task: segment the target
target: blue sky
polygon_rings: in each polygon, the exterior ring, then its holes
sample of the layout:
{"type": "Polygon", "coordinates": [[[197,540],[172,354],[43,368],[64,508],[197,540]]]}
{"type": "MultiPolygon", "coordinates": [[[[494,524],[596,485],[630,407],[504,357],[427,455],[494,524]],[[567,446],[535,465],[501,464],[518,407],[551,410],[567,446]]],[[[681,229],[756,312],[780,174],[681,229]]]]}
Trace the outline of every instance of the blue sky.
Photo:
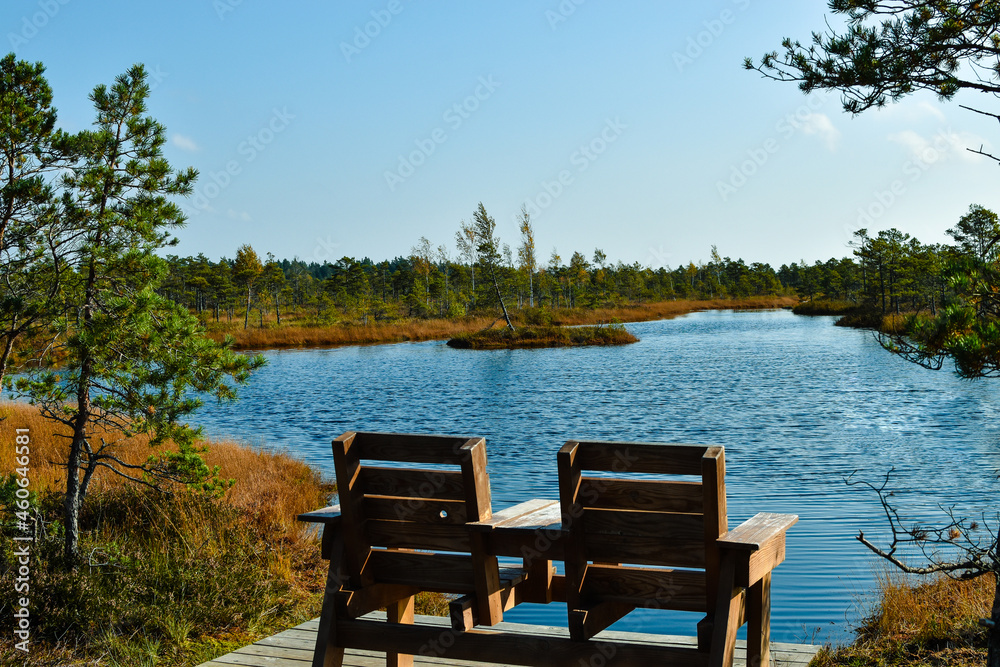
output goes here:
{"type": "Polygon", "coordinates": [[[88,92],[141,61],[151,73],[150,113],[168,128],[167,156],[175,167],[194,166],[201,174],[194,197],[182,203],[190,217],[175,253],[234,257],[237,246],[249,242],[259,253],[314,261],[404,255],[424,236],[455,254],[454,233],[481,200],[497,221],[501,240],[517,247],[515,216],[523,204],[532,212],[540,260],[602,248],[610,260],[660,267],[708,259],[713,243],[722,255],[778,264],[848,255],[853,230],[896,227],[927,242],[944,242],[945,232],[974,202],[1000,211],[995,165],[964,150],[990,144],[996,124],[957,107],[959,102],[984,105],[975,94],[944,104],[928,93],[853,119],[842,112],[837,95],[803,96],[794,85],[774,83],[742,69],[742,59],[776,49],[784,36],[807,39],[828,14],[825,1],[716,0],[701,2],[619,0],[461,1],[382,0],[263,2],[244,0],[174,0],[170,3],[68,0],[6,0],[0,8],[5,50],[45,64],[64,130],[84,129],[93,121],[88,92]]]}

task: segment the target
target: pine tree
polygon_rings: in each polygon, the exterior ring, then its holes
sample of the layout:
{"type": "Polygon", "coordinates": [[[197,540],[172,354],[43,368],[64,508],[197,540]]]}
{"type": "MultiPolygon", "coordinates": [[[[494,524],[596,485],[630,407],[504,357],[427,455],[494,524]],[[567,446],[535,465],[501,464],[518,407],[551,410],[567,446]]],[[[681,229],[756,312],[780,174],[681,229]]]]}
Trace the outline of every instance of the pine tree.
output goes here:
{"type": "Polygon", "coordinates": [[[173,243],[169,232],[185,222],[179,207],[167,198],[190,194],[196,171],[174,172],[162,155],[166,129],[145,114],[149,89],[144,68],[137,64],[108,88],[101,85],[90,95],[97,112],[96,128],[78,135],[84,157],[65,181],[66,222],[74,242],[64,294],[67,311],[52,324],[64,362],[58,370],[39,370],[17,380],[16,391],[41,408],[42,415],[71,428],[64,505],[66,559],[74,567],[79,557],[79,513],[95,471],[103,467],[135,482],[155,486],[164,481],[197,484],[210,491],[216,488],[216,471],[207,468],[195,440],[199,433],[182,420],[202,403],[191,392],[205,392],[221,399],[235,396],[227,377],[241,383],[264,359],[240,356],[208,339],[195,316],[157,292],[168,267],[155,252],[173,243]],[[162,450],[142,464],[126,463],[115,454],[118,445],[137,434],[147,434],[154,449],[172,439],[176,451],[162,450]]]}

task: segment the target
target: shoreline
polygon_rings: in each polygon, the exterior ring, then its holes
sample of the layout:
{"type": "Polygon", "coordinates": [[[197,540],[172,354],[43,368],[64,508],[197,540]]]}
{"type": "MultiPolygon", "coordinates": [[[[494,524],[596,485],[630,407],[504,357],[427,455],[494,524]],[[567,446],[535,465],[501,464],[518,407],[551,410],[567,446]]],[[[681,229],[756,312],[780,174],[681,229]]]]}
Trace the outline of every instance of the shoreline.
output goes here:
{"type": "MultiPolygon", "coordinates": [[[[444,340],[483,330],[494,320],[484,317],[468,317],[459,320],[445,319],[410,320],[401,322],[368,324],[342,323],[320,326],[293,321],[287,324],[241,329],[238,323],[209,323],[207,334],[219,342],[227,334],[234,338],[233,350],[266,350],[354,346],[444,340]]],[[[584,309],[562,309],[554,311],[515,311],[512,317],[517,326],[534,325],[532,314],[542,312],[551,317],[551,324],[558,326],[594,325],[613,322],[632,323],[671,319],[696,312],[716,310],[789,309],[800,301],[796,296],[752,297],[736,299],[682,300],[648,303],[612,308],[584,309]]]]}

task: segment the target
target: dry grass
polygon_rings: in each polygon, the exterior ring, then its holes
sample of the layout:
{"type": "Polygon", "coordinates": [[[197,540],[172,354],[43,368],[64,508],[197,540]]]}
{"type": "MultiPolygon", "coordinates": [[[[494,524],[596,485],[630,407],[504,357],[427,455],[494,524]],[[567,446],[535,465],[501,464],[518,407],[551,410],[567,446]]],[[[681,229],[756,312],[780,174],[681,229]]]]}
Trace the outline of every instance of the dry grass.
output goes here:
{"type": "Polygon", "coordinates": [[[795,314],[813,316],[842,316],[857,312],[859,309],[859,305],[850,301],[823,299],[816,299],[802,302],[791,308],[795,314]]]}
{"type": "Polygon", "coordinates": [[[790,308],[799,302],[798,296],[774,296],[772,297],[753,297],[737,299],[691,300],[679,300],[631,305],[612,308],[584,309],[570,309],[553,311],[553,324],[569,325],[595,324],[617,320],[623,322],[636,322],[669,319],[695,312],[714,310],[752,310],[782,308],[790,308]]]}
{"type": "MultiPolygon", "coordinates": [[[[209,442],[208,451],[203,456],[209,466],[220,466],[220,477],[237,481],[224,495],[224,501],[247,512],[259,520],[270,524],[276,529],[298,533],[301,525],[293,519],[297,514],[324,506],[333,490],[332,485],[324,483],[317,472],[287,454],[267,452],[231,442],[209,442]]],[[[0,407],[0,428],[11,434],[18,428],[28,428],[31,438],[30,486],[35,490],[51,489],[60,492],[65,489],[65,463],[68,446],[68,428],[45,419],[31,406],[18,403],[2,403],[0,407]]],[[[149,446],[149,438],[137,435],[117,445],[116,453],[125,463],[135,464],[144,462],[154,451],[149,446]]],[[[122,488],[131,482],[103,467],[95,473],[89,492],[93,494],[122,488]]],[[[0,449],[0,470],[14,470],[13,446],[0,449]]]]}
{"type": "Polygon", "coordinates": [[[445,339],[465,331],[473,331],[488,326],[492,320],[485,318],[468,318],[460,320],[434,319],[426,320],[416,320],[394,323],[372,323],[368,325],[342,324],[320,326],[289,324],[243,329],[241,325],[212,326],[208,334],[217,341],[228,335],[235,339],[235,348],[252,350],[280,348],[359,345],[445,339]]]}
{"type": "MultiPolygon", "coordinates": [[[[81,514],[81,550],[106,563],[69,572],[61,566],[61,497],[65,484],[66,432],[41,417],[29,404],[0,403],[0,432],[12,443],[15,429],[29,429],[31,440],[29,476],[48,535],[35,543],[32,591],[37,598],[32,650],[28,660],[8,642],[0,642],[0,666],[47,667],[51,665],[158,665],[162,667],[191,667],[318,615],[327,569],[314,533],[294,519],[297,514],[327,505],[333,489],[317,472],[286,454],[260,451],[231,442],[211,442],[204,459],[236,482],[218,501],[185,492],[162,496],[103,469],[97,474],[81,514]]],[[[121,442],[116,453],[127,462],[143,462],[151,453],[146,437],[121,442]]],[[[448,598],[439,594],[421,594],[416,601],[419,613],[446,613],[448,598]]],[[[0,463],[6,473],[15,467],[13,447],[0,448],[0,463]]],[[[9,589],[0,592],[0,607],[11,606],[9,589]]],[[[9,547],[2,555],[6,567],[11,556],[9,547]]]]}
{"type": "MultiPolygon", "coordinates": [[[[241,321],[210,323],[209,335],[218,341],[227,335],[234,337],[236,349],[261,349],[355,345],[450,339],[460,334],[482,330],[496,320],[490,317],[469,317],[458,319],[417,319],[391,323],[377,322],[366,325],[341,323],[325,326],[306,325],[291,318],[280,326],[266,320],[264,327],[254,326],[244,330],[241,321]]],[[[550,312],[551,323],[559,325],[575,325],[598,324],[614,321],[633,322],[667,319],[703,310],[789,308],[798,303],[798,297],[786,296],[782,297],[756,297],[741,299],[683,300],[639,304],[610,308],[584,309],[560,309],[550,312]]],[[[512,311],[512,319],[519,325],[527,323],[520,311],[512,311]]]]}
{"type": "Polygon", "coordinates": [[[841,665],[856,667],[880,667],[884,665],[949,665],[953,667],[980,667],[985,664],[986,630],[978,625],[978,619],[990,617],[995,584],[992,575],[969,581],[956,581],[943,576],[914,584],[893,571],[879,576],[879,595],[872,611],[857,630],[855,640],[850,646],[823,650],[813,663],[814,667],[831,667],[841,665]]]}
{"type": "Polygon", "coordinates": [[[623,325],[603,326],[555,327],[557,326],[521,327],[512,333],[509,329],[493,329],[466,334],[460,334],[447,342],[449,346],[462,349],[504,349],[623,345],[638,342],[639,339],[625,329],[623,325]]]}

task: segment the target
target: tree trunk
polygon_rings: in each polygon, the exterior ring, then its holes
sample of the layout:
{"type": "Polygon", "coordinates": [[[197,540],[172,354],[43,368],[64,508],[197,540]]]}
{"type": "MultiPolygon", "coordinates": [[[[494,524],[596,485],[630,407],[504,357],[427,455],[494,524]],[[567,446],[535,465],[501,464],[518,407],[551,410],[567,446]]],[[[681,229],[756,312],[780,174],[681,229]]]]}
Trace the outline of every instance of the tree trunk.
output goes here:
{"type": "Polygon", "coordinates": [[[80,500],[79,495],[80,485],[79,474],[82,446],[78,440],[77,429],[75,429],[67,465],[67,488],[64,500],[64,514],[65,534],[64,553],[69,569],[75,569],[78,560],[79,550],[79,533],[78,520],[80,508],[80,500]]]}
{"type": "MultiPolygon", "coordinates": [[[[6,338],[3,351],[0,355],[0,387],[3,387],[3,381],[6,375],[6,371],[10,357],[11,357],[16,335],[12,332],[7,332],[6,338]]],[[[12,326],[11,329],[16,328],[12,326]]]]}
{"type": "Polygon", "coordinates": [[[248,324],[249,314],[251,299],[251,289],[249,286],[248,289],[246,302],[245,317],[244,330],[248,329],[248,324]]]}
{"type": "Polygon", "coordinates": [[[92,371],[93,361],[88,357],[84,358],[80,372],[80,386],[77,397],[77,413],[75,417],[70,451],[67,464],[66,494],[64,500],[65,543],[64,553],[69,569],[75,569],[79,559],[79,515],[82,503],[82,490],[80,476],[81,461],[87,435],[87,428],[91,407],[89,388],[89,381],[92,371]]]}
{"type": "Polygon", "coordinates": [[[495,269],[491,267],[491,275],[495,289],[496,294],[498,299],[506,321],[508,327],[511,331],[515,331],[515,328],[510,319],[508,312],[504,303],[495,273],[495,269]]]}

